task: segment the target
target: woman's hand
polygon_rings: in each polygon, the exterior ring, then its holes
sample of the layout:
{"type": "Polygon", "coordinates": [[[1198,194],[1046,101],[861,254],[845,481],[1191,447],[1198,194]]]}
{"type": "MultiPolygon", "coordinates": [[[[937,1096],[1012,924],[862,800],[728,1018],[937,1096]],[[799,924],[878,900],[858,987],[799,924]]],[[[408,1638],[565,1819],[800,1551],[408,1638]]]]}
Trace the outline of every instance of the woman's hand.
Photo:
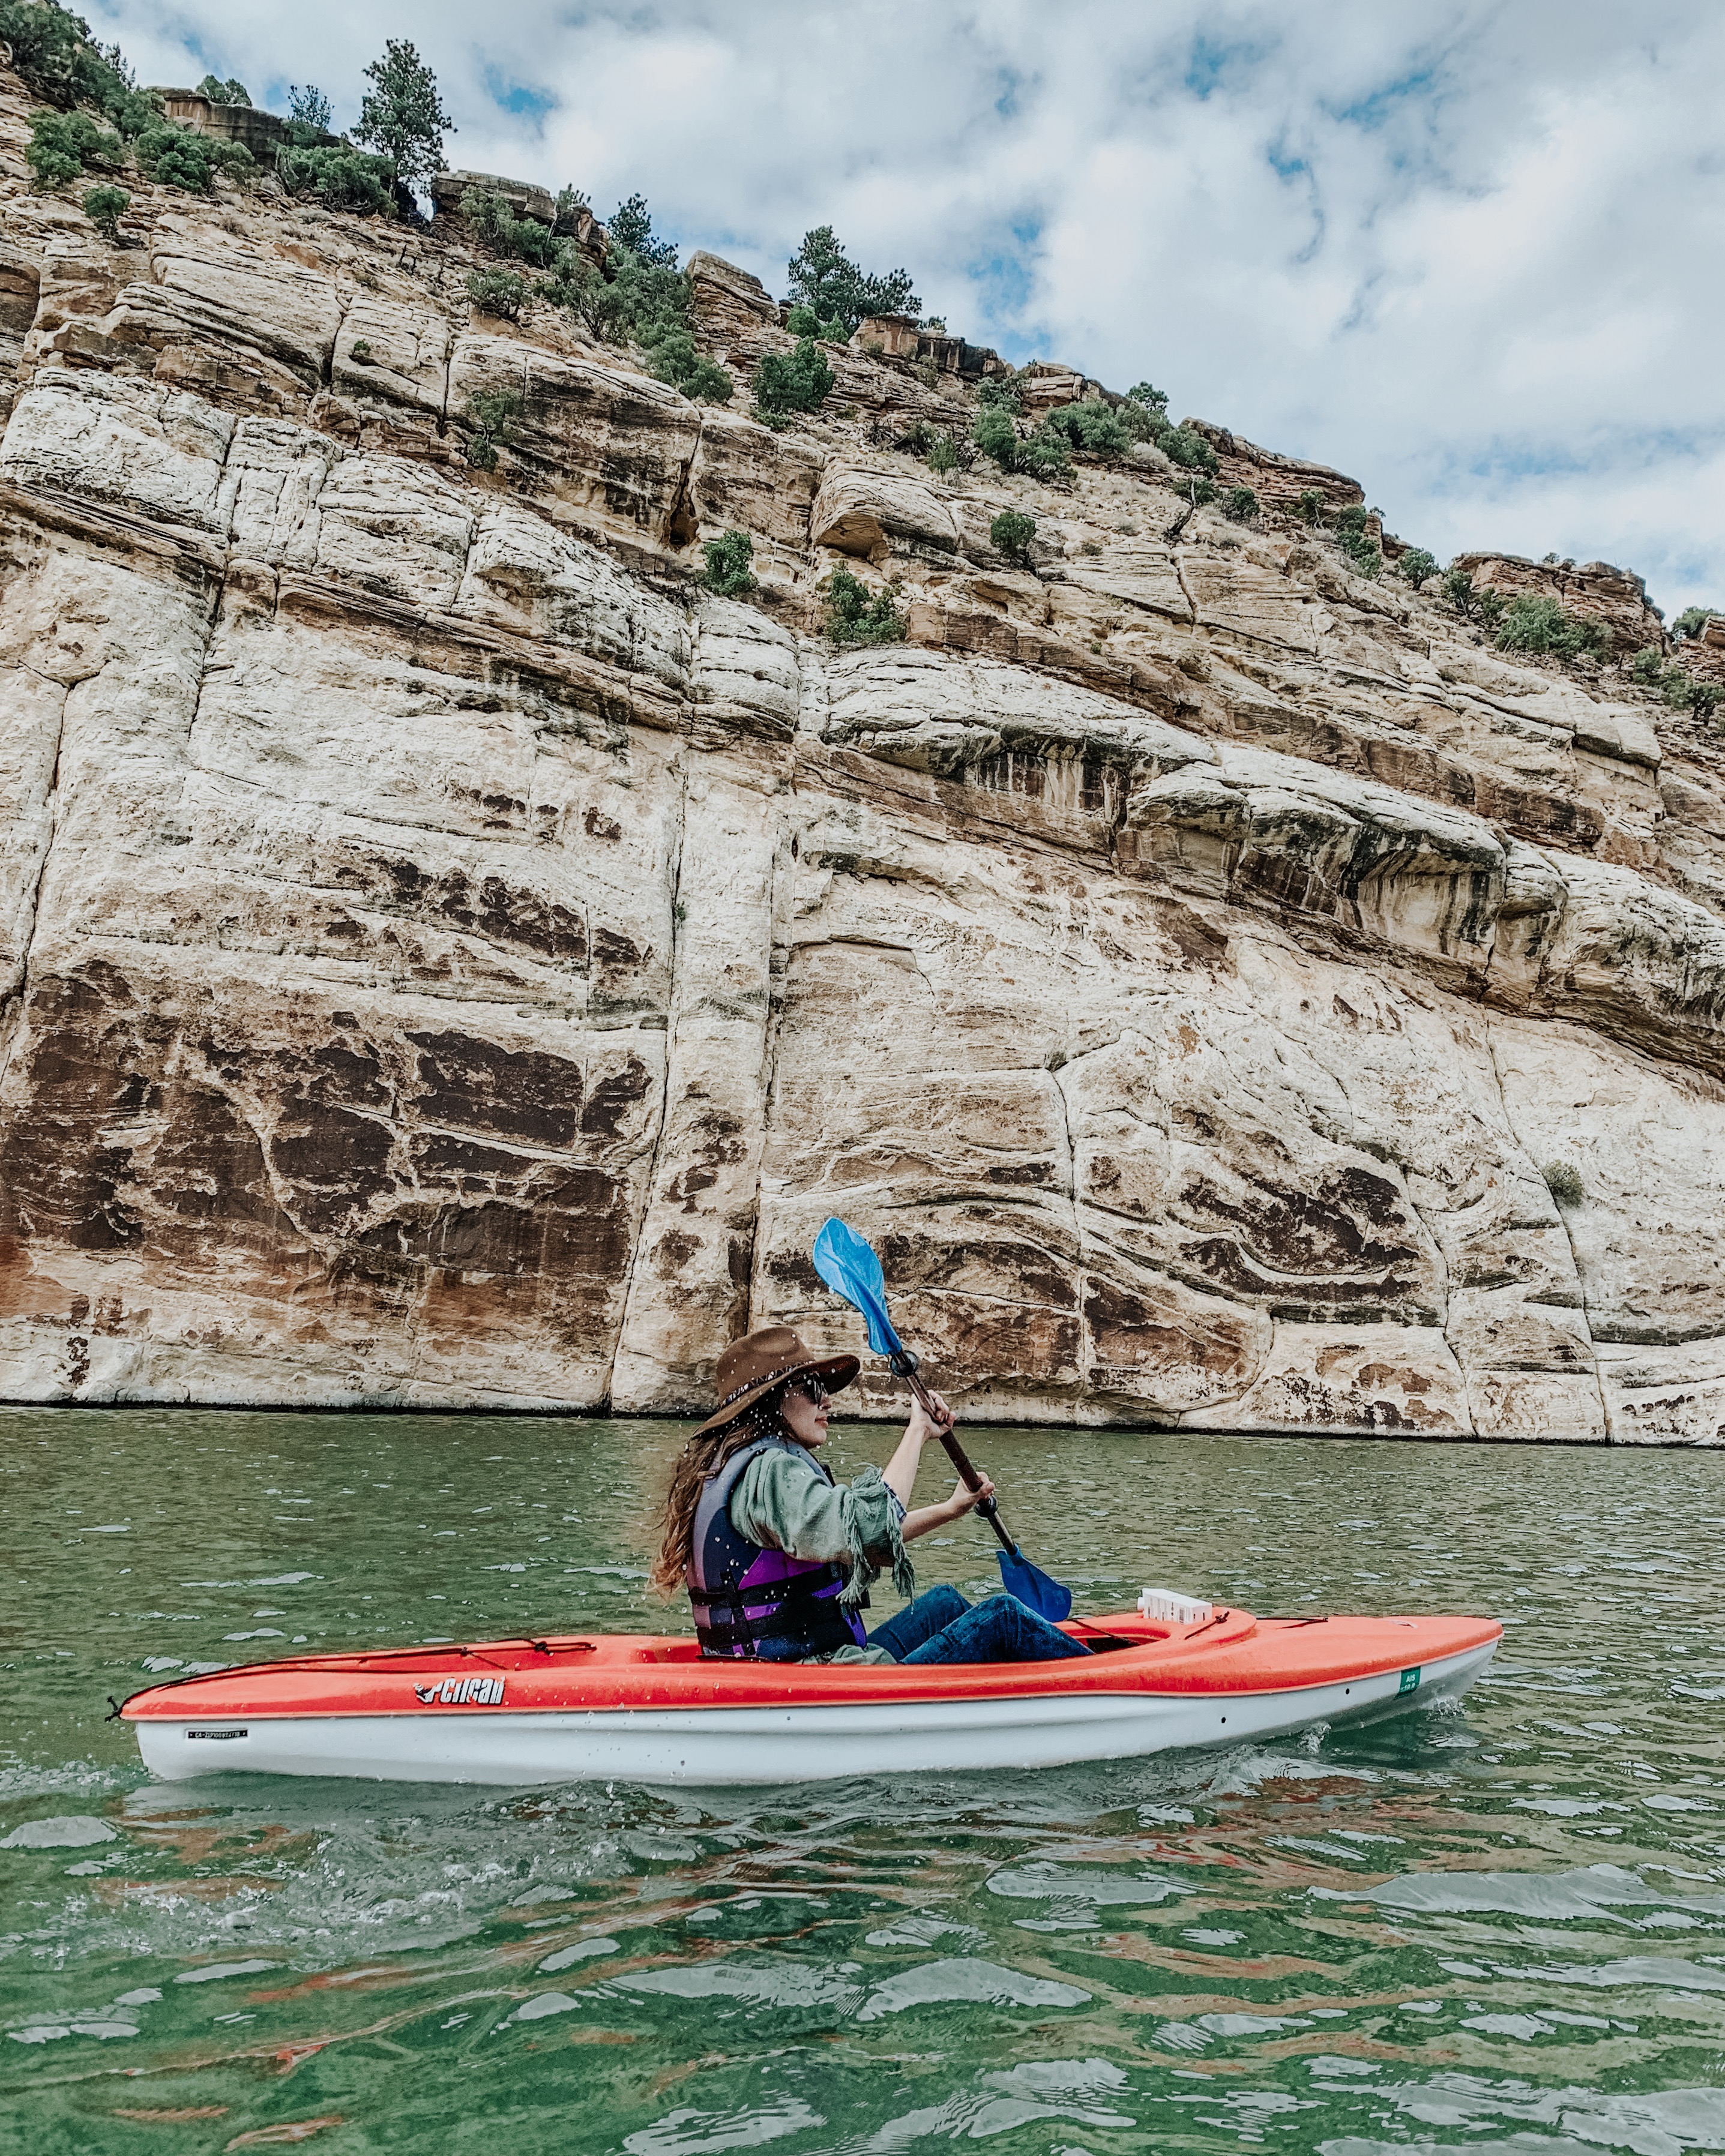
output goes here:
{"type": "Polygon", "coordinates": [[[994,1494],[994,1485],[984,1473],[980,1477],[980,1486],[973,1492],[961,1481],[957,1486],[952,1496],[941,1509],[949,1519],[956,1520],[973,1509],[983,1501],[994,1494]]]}
{"type": "Polygon", "coordinates": [[[934,1411],[933,1416],[925,1409],[921,1400],[914,1399],[905,1434],[906,1439],[920,1445],[937,1438],[943,1429],[952,1429],[954,1419],[952,1412],[939,1394],[929,1393],[929,1405],[934,1411]]]}

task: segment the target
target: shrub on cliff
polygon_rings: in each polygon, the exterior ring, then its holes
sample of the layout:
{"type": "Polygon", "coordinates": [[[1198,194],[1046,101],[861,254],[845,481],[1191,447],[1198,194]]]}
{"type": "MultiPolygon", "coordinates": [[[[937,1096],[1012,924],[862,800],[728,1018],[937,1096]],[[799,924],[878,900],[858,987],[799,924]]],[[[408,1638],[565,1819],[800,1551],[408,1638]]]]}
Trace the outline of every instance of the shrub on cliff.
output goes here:
{"type": "Polygon", "coordinates": [[[1229,490],[1224,500],[1223,514],[1230,521],[1243,523],[1250,521],[1259,515],[1260,504],[1254,490],[1243,485],[1238,485],[1229,490]]]}
{"type": "Polygon", "coordinates": [[[1013,375],[1005,377],[986,377],[979,385],[978,395],[978,411],[998,410],[1016,417],[1022,410],[1022,391],[1019,376],[1013,375]]]}
{"type": "Polygon", "coordinates": [[[199,94],[213,105],[223,105],[251,108],[253,101],[244,85],[234,79],[222,80],[208,72],[197,86],[199,94]]]}
{"type": "Polygon", "coordinates": [[[918,316],[922,308],[908,273],[901,267],[881,275],[865,274],[845,253],[829,225],[807,231],[797,254],[788,264],[790,298],[811,310],[820,322],[838,322],[847,340],[866,317],[892,314],[918,316]]]}
{"type": "Polygon", "coordinates": [[[973,453],[950,431],[930,429],[927,434],[924,454],[930,467],[937,475],[943,476],[965,465],[973,453]]]}
{"type": "Polygon", "coordinates": [[[1209,442],[1194,429],[1184,426],[1168,429],[1158,438],[1158,444],[1177,466],[1199,471],[1214,479],[1219,467],[1215,452],[1209,442]]]}
{"type": "Polygon", "coordinates": [[[24,154],[38,190],[44,191],[66,185],[89,169],[112,170],[125,163],[126,146],[118,135],[105,132],[85,111],[74,110],[67,113],[40,112],[33,118],[31,136],[24,154]]]}
{"type": "Polygon", "coordinates": [[[1476,610],[1477,594],[1470,572],[1459,566],[1452,565],[1443,572],[1440,581],[1440,591],[1443,598],[1455,610],[1465,618],[1471,618],[1476,610]]]}
{"type": "Polygon", "coordinates": [[[1553,1161],[1543,1166],[1542,1174],[1549,1191],[1561,1209],[1572,1209],[1580,1207],[1584,1202],[1584,1188],[1579,1174],[1573,1166],[1565,1163],[1553,1161]]]}
{"type": "Polygon", "coordinates": [[[836,378],[811,338],[803,337],[789,355],[769,353],[762,357],[751,380],[756,416],[775,426],[783,426],[792,413],[816,410],[831,390],[836,378]]]}
{"type": "Polygon", "coordinates": [[[752,541],[749,534],[734,529],[728,531],[719,539],[703,543],[706,567],[701,581],[706,588],[721,596],[741,597],[757,588],[757,580],[752,572],[752,541]]]}
{"type": "Polygon", "coordinates": [[[1438,565],[1435,557],[1426,549],[1413,547],[1404,551],[1396,563],[1398,572],[1416,589],[1437,573],[1438,565]]]}
{"type": "Polygon", "coordinates": [[[825,341],[843,342],[847,341],[843,322],[836,320],[823,321],[811,307],[799,305],[788,309],[785,326],[792,336],[798,338],[809,337],[825,341]]]}
{"type": "Polygon", "coordinates": [[[482,243],[506,259],[524,259],[539,267],[550,264],[557,253],[552,230],[531,218],[517,217],[506,198],[494,191],[470,186],[461,193],[459,212],[482,243]]]}
{"type": "Polygon", "coordinates": [[[1642,686],[1656,688],[1661,685],[1665,673],[1665,662],[1662,650],[1657,645],[1650,645],[1637,651],[1631,660],[1630,669],[1631,679],[1642,686]]]}
{"type": "Polygon", "coordinates": [[[249,152],[241,144],[199,134],[177,124],[163,122],[145,131],[139,138],[135,149],[140,170],[153,182],[194,193],[208,194],[218,172],[239,180],[250,179],[257,170],[249,152]]]}
{"type": "Polygon", "coordinates": [[[1135,438],[1110,408],[1100,400],[1073,403],[1051,410],[1042,424],[1046,431],[1075,449],[1111,462],[1122,456],[1135,438]]]}
{"type": "Polygon", "coordinates": [[[1368,581],[1376,581],[1382,573],[1383,555],[1378,545],[1371,539],[1368,528],[1369,513],[1363,505],[1350,504],[1343,508],[1335,518],[1338,542],[1356,573],[1368,581]]]}
{"type": "Polygon", "coordinates": [[[371,215],[392,208],[393,170],[388,160],[343,145],[307,147],[285,143],[277,149],[275,169],[286,192],[299,197],[314,196],[328,209],[371,215]]]}
{"type": "Polygon", "coordinates": [[[100,233],[112,243],[118,244],[121,239],[118,221],[130,207],[131,197],[125,189],[111,186],[100,186],[86,190],[81,199],[81,207],[100,233]]]}
{"type": "Polygon", "coordinates": [[[1692,606],[1680,613],[1672,625],[1671,634],[1681,640],[1699,636],[1708,619],[1725,613],[1725,609],[1717,607],[1692,606]]]}
{"type": "Polygon", "coordinates": [[[1322,519],[1325,506],[1323,495],[1316,490],[1307,489],[1301,491],[1296,505],[1296,514],[1301,521],[1310,526],[1317,526],[1322,519]]]}
{"type": "Polygon", "coordinates": [[[498,449],[514,439],[516,422],[524,408],[522,396],[513,391],[498,389],[471,393],[465,399],[465,412],[474,429],[465,451],[467,461],[475,468],[489,471],[496,468],[498,449]]]}
{"type": "Polygon", "coordinates": [[[368,65],[364,73],[373,86],[362,99],[359,117],[352,131],[354,140],[391,160],[400,187],[419,192],[444,166],[444,131],[457,131],[451,118],[442,107],[435,78],[410,42],[389,39],[382,57],[368,65]]]}
{"type": "Polygon", "coordinates": [[[1521,593],[1508,600],[1495,640],[1499,649],[1546,654],[1569,660],[1581,654],[1602,655],[1609,646],[1609,638],[1603,624],[1568,612],[1555,598],[1521,593]]]}
{"type": "Polygon", "coordinates": [[[1168,420],[1168,395],[1145,381],[1136,384],[1126,393],[1127,400],[1165,425],[1168,420]]]}
{"type": "Polygon", "coordinates": [[[465,280],[465,290],[475,311],[510,321],[518,321],[529,294],[527,285],[517,272],[493,269],[470,272],[465,280]]]}
{"type": "Polygon", "coordinates": [[[123,138],[133,139],[159,117],[157,106],[140,91],[117,47],[96,45],[85,19],[50,0],[0,0],[0,38],[11,49],[12,64],[33,94],[47,103],[67,110],[83,104],[100,110],[123,138]]]}
{"type": "Polygon", "coordinates": [[[833,643],[847,645],[874,645],[902,641],[906,633],[906,622],[896,606],[894,592],[890,587],[874,595],[852,572],[842,567],[834,571],[824,587],[826,634],[833,643]]]}
{"type": "Polygon", "coordinates": [[[1035,520],[1024,513],[1008,509],[994,517],[989,527],[989,542],[1002,553],[1011,558],[1028,563],[1029,546],[1034,537],[1037,527],[1035,520]]]}

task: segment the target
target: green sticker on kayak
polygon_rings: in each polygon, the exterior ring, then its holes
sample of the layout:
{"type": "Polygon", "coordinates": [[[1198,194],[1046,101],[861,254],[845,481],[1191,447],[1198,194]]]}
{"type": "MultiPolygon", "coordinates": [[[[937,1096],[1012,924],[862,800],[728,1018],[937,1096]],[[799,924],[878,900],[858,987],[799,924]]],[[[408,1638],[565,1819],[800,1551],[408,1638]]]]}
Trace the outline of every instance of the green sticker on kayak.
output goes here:
{"type": "Polygon", "coordinates": [[[1421,1672],[1419,1666],[1404,1670],[1400,1674],[1399,1694],[1406,1694],[1416,1691],[1419,1687],[1421,1672]]]}

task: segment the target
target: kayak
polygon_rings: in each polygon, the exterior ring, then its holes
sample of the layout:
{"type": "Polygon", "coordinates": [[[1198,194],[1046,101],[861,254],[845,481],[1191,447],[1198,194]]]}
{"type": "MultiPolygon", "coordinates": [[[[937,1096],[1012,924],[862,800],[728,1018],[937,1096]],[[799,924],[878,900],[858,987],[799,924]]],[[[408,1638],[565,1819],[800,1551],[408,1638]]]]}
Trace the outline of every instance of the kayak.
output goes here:
{"type": "Polygon", "coordinates": [[[167,1781],[227,1771],[511,1785],[599,1779],[693,1784],[778,1784],[894,1772],[1028,1768],[1283,1738],[1317,1724],[1357,1724],[1458,1699],[1488,1664],[1502,1630],[1492,1620],[1438,1616],[1258,1618],[1245,1611],[1200,1606],[1186,1622],[1140,1612],[1066,1622],[1061,1628],[1092,1647],[1090,1656],[1043,1663],[834,1665],[709,1658],[686,1636],[593,1634],[321,1656],[243,1666],[152,1686],[124,1702],[146,1768],[167,1781]]]}

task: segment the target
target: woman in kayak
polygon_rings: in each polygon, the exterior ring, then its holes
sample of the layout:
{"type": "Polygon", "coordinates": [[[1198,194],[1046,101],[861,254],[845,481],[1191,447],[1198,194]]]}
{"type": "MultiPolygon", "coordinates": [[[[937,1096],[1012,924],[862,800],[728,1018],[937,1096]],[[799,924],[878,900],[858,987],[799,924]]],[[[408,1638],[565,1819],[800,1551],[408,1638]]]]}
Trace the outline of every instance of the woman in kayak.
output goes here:
{"type": "MultiPolygon", "coordinates": [[[[885,1471],[866,1466],[848,1486],[837,1484],[816,1455],[828,1437],[828,1398],[857,1377],[856,1356],[814,1356],[788,1327],[757,1329],[725,1349],[717,1363],[720,1406],[686,1445],[673,1469],[654,1585],[666,1594],[686,1586],[704,1653],[774,1660],[925,1663],[1041,1661],[1080,1656],[1089,1650],[1007,1593],[973,1605],[949,1586],[915,1594],[914,1573],[904,1545],[968,1512],[993,1486],[971,1493],[962,1482],[943,1503],[907,1510],[923,1445],[939,1432],[919,1404],[885,1471]],[[868,1604],[867,1587],[886,1569],[909,1606],[870,1634],[855,1612],[868,1604]]],[[[948,1427],[952,1419],[937,1394],[931,1396],[948,1427]]]]}

